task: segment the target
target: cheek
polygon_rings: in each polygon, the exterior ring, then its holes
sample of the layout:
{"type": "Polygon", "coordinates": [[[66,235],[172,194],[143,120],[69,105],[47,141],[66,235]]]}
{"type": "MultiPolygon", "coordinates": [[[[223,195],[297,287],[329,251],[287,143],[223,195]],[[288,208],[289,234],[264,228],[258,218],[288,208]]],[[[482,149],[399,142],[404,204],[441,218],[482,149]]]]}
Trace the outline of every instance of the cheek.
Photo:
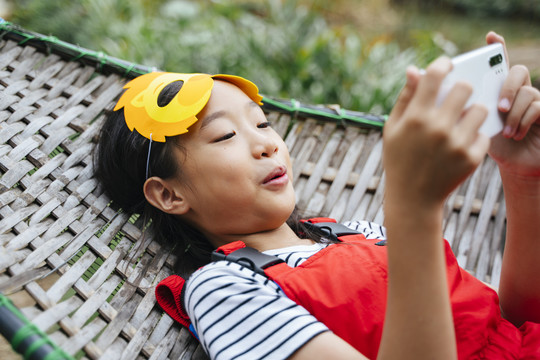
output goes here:
{"type": "Polygon", "coordinates": [[[209,163],[201,164],[200,171],[200,176],[206,177],[208,182],[222,187],[226,189],[230,187],[238,186],[238,184],[245,182],[249,175],[248,168],[245,166],[243,161],[237,157],[236,158],[231,156],[222,155],[219,157],[214,157],[209,163]]]}
{"type": "Polygon", "coordinates": [[[190,169],[189,174],[190,181],[192,185],[192,190],[195,196],[200,199],[204,199],[210,203],[213,201],[218,204],[231,200],[243,197],[244,193],[248,193],[250,189],[249,172],[237,164],[222,157],[218,159],[209,159],[200,161],[198,164],[190,169]]]}
{"type": "Polygon", "coordinates": [[[190,178],[195,181],[204,178],[210,177],[215,180],[231,177],[235,172],[235,168],[239,166],[242,162],[238,155],[238,151],[231,151],[230,149],[219,147],[211,147],[205,151],[198,151],[191,156],[185,164],[186,166],[186,171],[189,172],[190,178]],[[215,176],[218,179],[214,179],[215,176]]]}

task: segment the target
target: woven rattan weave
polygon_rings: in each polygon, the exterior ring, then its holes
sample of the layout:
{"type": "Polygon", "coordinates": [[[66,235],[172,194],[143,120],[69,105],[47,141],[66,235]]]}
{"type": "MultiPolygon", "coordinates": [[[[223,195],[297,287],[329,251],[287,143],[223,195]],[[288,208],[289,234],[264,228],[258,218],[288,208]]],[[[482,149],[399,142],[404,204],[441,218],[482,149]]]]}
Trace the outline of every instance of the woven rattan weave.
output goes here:
{"type": "MultiPolygon", "coordinates": [[[[148,237],[141,237],[140,225],[131,214],[117,213],[108,206],[109,200],[92,177],[92,153],[105,109],[111,108],[129,77],[136,75],[131,69],[109,67],[101,61],[88,62],[82,57],[60,51],[43,40],[27,41],[15,33],[6,30],[0,44],[0,291],[6,294],[24,293],[33,300],[22,306],[22,312],[66,352],[77,357],[93,359],[197,359],[206,357],[196,342],[157,307],[153,289],[157,282],[171,274],[173,259],[148,237]]],[[[381,164],[381,130],[345,124],[330,117],[305,118],[300,111],[285,113],[268,106],[268,115],[277,131],[284,136],[294,162],[294,175],[298,206],[308,214],[330,216],[339,220],[365,219],[383,222],[384,175],[381,164]]],[[[497,285],[504,239],[505,213],[500,179],[494,162],[487,160],[448,200],[445,222],[445,236],[451,243],[461,264],[480,279],[497,285]]]]}

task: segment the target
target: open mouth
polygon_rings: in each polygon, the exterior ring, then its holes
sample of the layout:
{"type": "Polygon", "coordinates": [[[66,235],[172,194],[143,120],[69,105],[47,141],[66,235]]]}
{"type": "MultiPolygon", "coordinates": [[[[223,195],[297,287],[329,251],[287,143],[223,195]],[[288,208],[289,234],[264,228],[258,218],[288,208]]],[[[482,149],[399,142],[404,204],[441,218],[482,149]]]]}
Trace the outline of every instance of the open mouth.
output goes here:
{"type": "Polygon", "coordinates": [[[283,177],[287,175],[287,172],[285,168],[283,167],[279,167],[274,170],[263,180],[263,184],[271,183],[271,182],[282,179],[283,177]]]}

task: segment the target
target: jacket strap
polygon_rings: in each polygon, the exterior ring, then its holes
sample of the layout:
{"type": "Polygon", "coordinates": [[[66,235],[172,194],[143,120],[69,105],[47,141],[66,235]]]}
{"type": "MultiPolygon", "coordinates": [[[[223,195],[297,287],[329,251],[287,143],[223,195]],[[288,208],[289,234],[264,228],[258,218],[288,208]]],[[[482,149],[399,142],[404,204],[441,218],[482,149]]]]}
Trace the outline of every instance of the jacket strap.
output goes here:
{"type": "Polygon", "coordinates": [[[255,272],[265,276],[264,270],[267,268],[285,262],[277,256],[262,253],[253,248],[247,247],[242,247],[228,254],[226,254],[218,249],[212,253],[212,261],[225,260],[237,263],[250,269],[255,272]]]}
{"type": "Polygon", "coordinates": [[[339,237],[350,235],[357,235],[361,232],[352,229],[340,223],[336,223],[335,219],[325,218],[315,218],[303,221],[302,220],[303,225],[310,230],[316,232],[320,233],[326,238],[333,241],[340,241],[339,237]]]}

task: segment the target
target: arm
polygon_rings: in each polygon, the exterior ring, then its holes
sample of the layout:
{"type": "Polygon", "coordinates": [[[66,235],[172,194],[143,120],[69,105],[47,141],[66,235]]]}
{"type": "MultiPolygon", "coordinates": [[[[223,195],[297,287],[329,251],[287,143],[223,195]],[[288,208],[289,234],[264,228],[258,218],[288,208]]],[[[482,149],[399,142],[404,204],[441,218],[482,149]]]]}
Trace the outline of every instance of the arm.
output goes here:
{"type": "Polygon", "coordinates": [[[532,179],[501,171],[507,211],[507,233],[499,291],[502,311],[506,318],[518,326],[525,321],[540,322],[540,286],[538,282],[540,275],[540,177],[532,179]]]}
{"type": "Polygon", "coordinates": [[[315,337],[295,352],[288,360],[303,360],[328,359],[367,360],[369,360],[341,338],[331,332],[325,332],[315,337]]]}
{"type": "MultiPolygon", "coordinates": [[[[518,325],[527,320],[540,322],[540,287],[537,280],[540,276],[540,223],[539,219],[540,209],[540,91],[532,87],[528,70],[522,66],[515,66],[510,69],[509,75],[501,91],[499,110],[505,114],[505,128],[502,134],[494,138],[489,152],[492,158],[498,163],[504,189],[507,212],[507,233],[499,291],[502,311],[509,320],[518,325]]],[[[487,43],[500,42],[504,44],[504,39],[491,31],[487,36],[487,43]]]]}
{"type": "Polygon", "coordinates": [[[385,225],[387,229],[389,261],[389,289],[387,315],[381,346],[380,355],[389,357],[406,354],[411,358],[453,359],[457,357],[453,323],[446,276],[446,266],[443,251],[442,230],[443,205],[446,198],[481,162],[489,146],[489,139],[477,132],[486,115],[486,109],[475,105],[466,112],[462,111],[472,90],[467,84],[457,84],[440,107],[435,106],[439,84],[452,67],[449,59],[439,59],[427,69],[426,75],[420,77],[416,68],[408,71],[408,82],[384,129],[384,163],[387,176],[385,206],[385,225]]]}

